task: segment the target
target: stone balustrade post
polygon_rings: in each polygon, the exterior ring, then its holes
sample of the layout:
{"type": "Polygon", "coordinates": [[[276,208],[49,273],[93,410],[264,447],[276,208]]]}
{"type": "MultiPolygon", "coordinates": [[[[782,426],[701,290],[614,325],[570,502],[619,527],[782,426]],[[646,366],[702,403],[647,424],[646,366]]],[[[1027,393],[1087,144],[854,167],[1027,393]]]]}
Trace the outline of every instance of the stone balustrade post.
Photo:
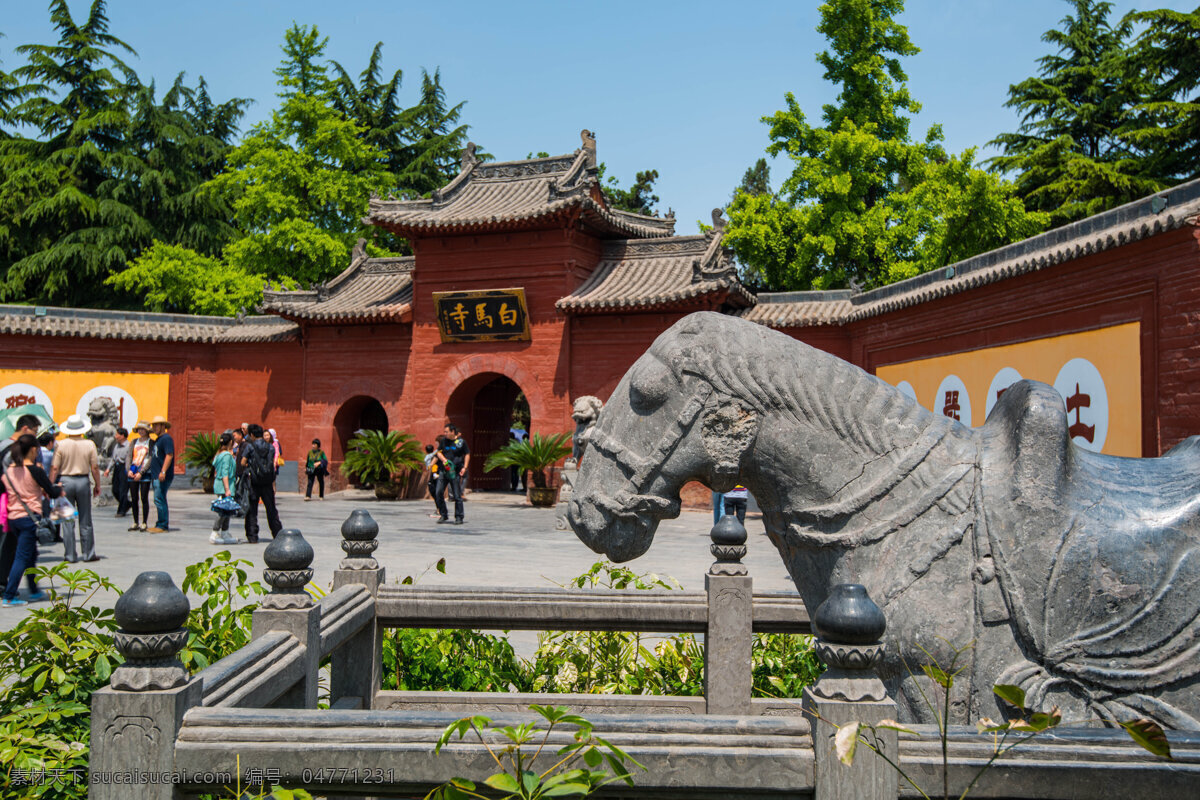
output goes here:
{"type": "Polygon", "coordinates": [[[120,629],[114,634],[114,644],[126,661],[111,674],[110,685],[94,691],[92,699],[88,797],[92,800],[171,800],[178,797],[171,778],[174,768],[174,746],[185,712],[202,702],[202,681],[189,675],[177,656],[189,638],[185,626],[190,608],[188,600],[166,572],[142,572],[117,602],[113,613],[120,629]]]}
{"type": "MultiPolygon", "coordinates": [[[[381,687],[382,628],[377,624],[368,624],[332,654],[330,701],[331,705],[345,698],[358,698],[362,708],[367,709],[373,706],[375,696],[381,687]]],[[[378,546],[378,525],[366,510],[359,509],[352,512],[340,527],[343,537],[341,545],[346,555],[335,572],[333,586],[335,590],[347,585],[364,585],[373,596],[378,596],[378,592],[385,579],[385,571],[372,555],[378,546]]]]}
{"type": "MultiPolygon", "coordinates": [[[[812,724],[816,800],[896,800],[898,788],[898,775],[893,767],[861,743],[850,766],[838,760],[834,747],[834,737],[842,725],[852,722],[873,724],[896,718],[897,708],[872,668],[883,656],[884,646],[880,641],[886,628],[886,620],[863,586],[856,584],[840,584],[833,587],[828,597],[813,615],[816,656],[828,667],[818,681],[804,690],[803,707],[812,724]]],[[[881,750],[894,762],[898,757],[897,733],[893,730],[877,730],[877,737],[881,750]]]]}
{"type": "Polygon", "coordinates": [[[305,648],[303,678],[272,704],[280,708],[317,708],[320,655],[320,611],[304,588],[312,577],[313,549],[297,529],[283,529],[262,552],[267,567],[262,574],[272,589],[252,615],[251,636],[256,639],[269,632],[282,630],[294,636],[305,648]]]}
{"type": "Polygon", "coordinates": [[[704,688],[707,714],[746,715],[751,714],[753,593],[752,579],[741,560],[746,554],[746,530],[734,515],[724,515],[712,529],[710,550],[716,559],[705,576],[708,612],[705,640],[705,671],[704,688]]]}

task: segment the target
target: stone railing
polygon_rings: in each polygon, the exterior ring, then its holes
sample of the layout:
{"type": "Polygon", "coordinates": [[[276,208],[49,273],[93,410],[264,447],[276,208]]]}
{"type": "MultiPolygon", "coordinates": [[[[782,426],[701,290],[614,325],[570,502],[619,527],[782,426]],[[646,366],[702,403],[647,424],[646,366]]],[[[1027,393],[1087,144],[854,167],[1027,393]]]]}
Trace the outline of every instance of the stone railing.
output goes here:
{"type": "MultiPolygon", "coordinates": [[[[321,795],[419,796],[452,775],[486,776],[494,766],[486,747],[457,741],[433,757],[433,746],[444,727],[466,713],[485,713],[499,724],[528,721],[530,702],[568,705],[596,722],[596,731],[648,767],[621,796],[753,796],[879,799],[913,795],[887,764],[867,750],[848,768],[834,758],[831,735],[843,721],[875,722],[898,715],[872,668],[881,653],[882,615],[860,587],[842,585],[814,616],[817,655],[829,668],[800,700],[750,700],[752,632],[809,632],[809,620],[795,595],[754,596],[745,565],[745,530],[730,516],[713,528],[713,563],[703,593],[570,590],[435,589],[384,585],[384,570],[374,558],[379,527],[365,511],[355,511],[342,526],[344,552],[329,595],[316,602],[303,590],[311,578],[312,549],[297,530],[284,531],[263,551],[270,592],[253,615],[251,644],[191,676],[176,657],[186,640],[187,599],[165,573],[143,573],[117,603],[115,644],[127,660],[93,696],[89,798],[183,798],[235,783],[302,785],[321,795]],[[381,633],[388,627],[689,631],[705,633],[705,696],[700,698],[381,691],[381,633]],[[320,666],[329,659],[329,709],[317,708],[320,666]]],[[[1050,734],[1025,751],[1016,751],[975,787],[977,796],[1084,798],[1186,796],[1200,781],[1200,736],[1171,736],[1177,761],[1165,766],[1130,744],[1123,733],[1091,729],[1050,734]]],[[[884,751],[940,787],[941,746],[935,731],[918,728],[919,737],[883,738],[884,751]]],[[[988,741],[963,728],[949,739],[951,788],[957,797],[987,754],[988,741]]]]}

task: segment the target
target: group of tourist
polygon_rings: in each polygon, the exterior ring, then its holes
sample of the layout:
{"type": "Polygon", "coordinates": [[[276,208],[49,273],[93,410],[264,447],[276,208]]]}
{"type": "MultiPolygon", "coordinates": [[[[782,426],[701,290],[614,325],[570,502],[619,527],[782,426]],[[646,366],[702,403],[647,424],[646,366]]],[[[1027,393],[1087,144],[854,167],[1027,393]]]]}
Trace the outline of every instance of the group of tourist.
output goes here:
{"type": "MultiPolygon", "coordinates": [[[[265,429],[259,424],[243,423],[239,428],[228,430],[219,435],[219,450],[213,460],[214,492],[219,498],[213,505],[216,516],[210,538],[211,544],[222,545],[233,544],[237,541],[229,532],[230,519],[240,512],[244,517],[245,538],[248,543],[258,543],[260,530],[258,512],[260,501],[264,510],[268,527],[273,539],[282,528],[276,504],[275,489],[279,468],[285,463],[275,429],[265,429]]],[[[319,442],[314,439],[314,449],[319,451],[319,442]]],[[[321,494],[323,500],[324,486],[322,477],[321,494]]],[[[311,495],[312,481],[310,477],[309,490],[311,495]]]]}
{"type": "MultiPolygon", "coordinates": [[[[72,414],[59,428],[65,438],[59,441],[51,430],[39,434],[41,422],[37,415],[27,414],[17,418],[12,436],[0,444],[0,522],[0,599],[6,608],[44,599],[30,570],[37,562],[39,543],[46,545],[58,541],[63,543],[65,560],[72,563],[98,561],[92,517],[92,502],[103,489],[96,443],[86,438],[92,425],[87,418],[72,414]],[[26,601],[18,597],[21,575],[26,575],[30,593],[26,601]]],[[[173,477],[174,445],[169,432],[170,422],[158,416],[148,425],[140,421],[134,429],[138,439],[130,442],[127,429],[118,428],[113,453],[105,474],[113,476],[113,489],[118,501],[117,517],[124,516],[132,505],[135,523],[130,529],[160,533],[169,530],[166,496],[173,477]],[[149,494],[152,490],[158,514],[155,528],[147,528],[149,494]],[[136,523],[140,498],[143,523],[136,523]]]]}
{"type": "Polygon", "coordinates": [[[428,488],[435,505],[437,522],[441,524],[451,522],[445,496],[448,490],[454,505],[454,524],[465,523],[464,500],[464,483],[470,461],[470,451],[464,439],[455,425],[447,424],[435,444],[426,445],[425,465],[429,472],[428,488]]]}

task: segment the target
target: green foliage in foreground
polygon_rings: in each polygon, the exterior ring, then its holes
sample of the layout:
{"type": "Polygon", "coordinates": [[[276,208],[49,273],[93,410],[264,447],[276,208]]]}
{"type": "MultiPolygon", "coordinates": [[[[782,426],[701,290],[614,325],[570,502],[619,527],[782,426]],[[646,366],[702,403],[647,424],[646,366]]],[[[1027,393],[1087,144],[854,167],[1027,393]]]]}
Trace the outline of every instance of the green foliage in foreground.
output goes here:
{"type": "Polygon", "coordinates": [[[642,770],[646,768],[620,748],[595,734],[592,723],[563,707],[531,705],[530,709],[540,715],[548,724],[544,732],[533,723],[498,728],[499,737],[485,735],[492,720],[483,716],[465,717],[448,726],[443,732],[435,748],[436,753],[449,744],[455,733],[461,741],[470,731],[486,749],[500,771],[484,779],[482,787],[467,779],[456,777],[429,793],[425,800],[466,800],[471,797],[487,800],[498,795],[506,800],[535,800],[548,797],[575,797],[589,795],[606,785],[619,780],[632,787],[634,783],[626,762],[642,770]],[[546,746],[555,727],[563,724],[575,726],[574,741],[558,749],[551,755],[546,746]],[[545,752],[546,760],[535,769],[538,759],[545,752]]]}
{"type": "MultiPolygon", "coordinates": [[[[385,632],[383,650],[384,688],[435,691],[471,691],[624,694],[657,694],[673,696],[702,696],[703,690],[704,647],[691,633],[650,639],[638,632],[551,631],[539,634],[537,651],[531,659],[517,658],[506,636],[470,631],[420,629],[398,629],[385,632]]],[[[798,698],[803,688],[813,682],[824,670],[812,651],[811,637],[785,634],[755,634],[752,646],[753,696],[798,698]]],[[[680,586],[673,578],[641,573],[605,561],[598,562],[567,585],[572,587],[647,590],[675,590],[680,586]]]]}

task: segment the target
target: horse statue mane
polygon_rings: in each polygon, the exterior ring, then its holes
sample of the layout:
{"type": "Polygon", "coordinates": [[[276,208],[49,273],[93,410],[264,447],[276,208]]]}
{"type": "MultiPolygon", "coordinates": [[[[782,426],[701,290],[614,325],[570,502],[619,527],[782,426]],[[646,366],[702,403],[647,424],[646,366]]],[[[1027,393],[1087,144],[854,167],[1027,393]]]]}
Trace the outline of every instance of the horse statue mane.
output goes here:
{"type": "Polygon", "coordinates": [[[681,486],[696,479],[721,492],[740,482],[753,491],[767,530],[811,614],[837,583],[863,583],[887,614],[889,624],[881,676],[908,718],[927,722],[919,697],[928,679],[913,675],[931,656],[946,664],[953,649],[975,642],[952,708],[957,722],[1003,714],[991,690],[996,683],[1020,684],[1037,707],[1060,706],[1066,720],[1114,722],[1146,716],[1169,728],[1200,730],[1200,437],[1193,437],[1160,459],[1126,459],[1085,452],[1070,441],[1062,398],[1049,386],[1025,380],[1005,391],[984,427],[974,429],[930,412],[894,388],[852,365],[770,329],[729,316],[706,312],[688,316],[664,333],[624,376],[590,433],[590,454],[581,467],[567,512],[568,523],[586,544],[620,562],[638,556],[650,546],[659,520],[679,515],[681,486]]]}

